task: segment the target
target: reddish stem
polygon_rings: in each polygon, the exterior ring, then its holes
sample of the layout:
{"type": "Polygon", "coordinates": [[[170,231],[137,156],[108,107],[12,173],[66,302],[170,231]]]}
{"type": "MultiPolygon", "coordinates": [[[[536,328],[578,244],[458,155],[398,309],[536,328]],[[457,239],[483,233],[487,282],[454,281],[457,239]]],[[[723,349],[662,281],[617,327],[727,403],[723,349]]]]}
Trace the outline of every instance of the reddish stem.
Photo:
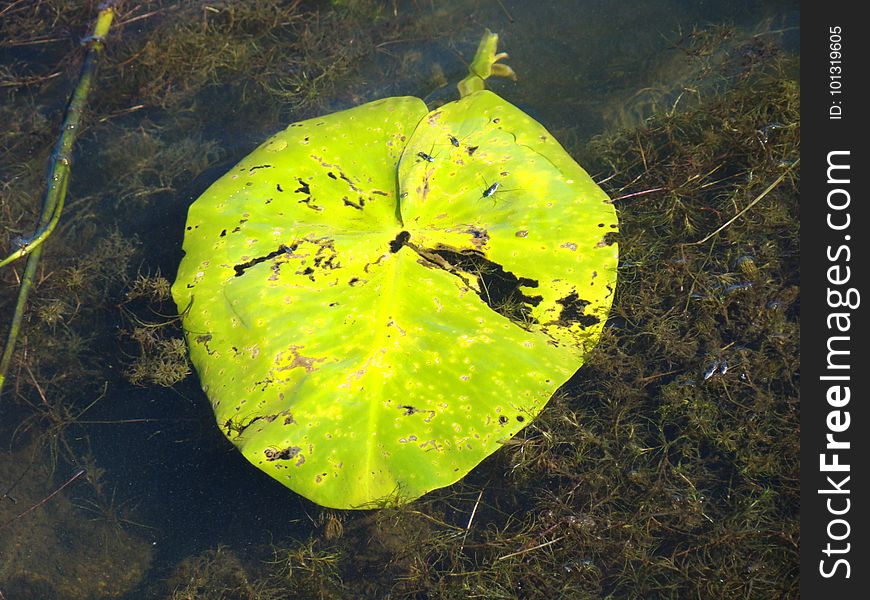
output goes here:
{"type": "Polygon", "coordinates": [[[0,525],[0,529],[4,528],[13,522],[25,516],[34,510],[40,507],[46,503],[87,471],[85,469],[81,469],[69,479],[47,496],[40,501],[7,522],[0,525]]]}
{"type": "Polygon", "coordinates": [[[639,196],[645,195],[651,193],[665,190],[667,188],[661,187],[646,190],[625,195],[612,199],[611,202],[615,202],[639,196]]]}

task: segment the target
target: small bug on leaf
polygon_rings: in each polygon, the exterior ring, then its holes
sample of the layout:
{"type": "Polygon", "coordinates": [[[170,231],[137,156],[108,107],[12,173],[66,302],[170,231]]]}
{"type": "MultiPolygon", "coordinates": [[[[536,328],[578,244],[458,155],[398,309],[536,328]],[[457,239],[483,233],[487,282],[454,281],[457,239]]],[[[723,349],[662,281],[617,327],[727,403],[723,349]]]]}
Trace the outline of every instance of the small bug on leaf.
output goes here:
{"type": "Polygon", "coordinates": [[[431,163],[435,162],[435,155],[432,154],[435,144],[433,143],[430,149],[429,153],[423,152],[424,151],[417,152],[416,156],[422,160],[431,163]]]}
{"type": "Polygon", "coordinates": [[[512,189],[500,189],[502,185],[502,181],[497,181],[491,184],[487,184],[486,180],[481,177],[485,185],[488,185],[482,192],[480,199],[487,198],[493,198],[493,205],[497,204],[496,203],[496,199],[492,197],[496,194],[506,192],[515,191],[512,189]]]}
{"type": "Polygon", "coordinates": [[[483,191],[482,197],[484,198],[489,197],[496,193],[500,186],[500,182],[495,182],[483,191]]]}

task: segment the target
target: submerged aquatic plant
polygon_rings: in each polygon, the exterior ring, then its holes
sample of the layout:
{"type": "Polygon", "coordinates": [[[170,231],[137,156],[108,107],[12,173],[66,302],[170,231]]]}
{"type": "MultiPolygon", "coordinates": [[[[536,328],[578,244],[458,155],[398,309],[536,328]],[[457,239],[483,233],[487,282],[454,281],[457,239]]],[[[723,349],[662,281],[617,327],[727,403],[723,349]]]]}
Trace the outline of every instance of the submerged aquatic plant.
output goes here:
{"type": "Polygon", "coordinates": [[[114,8],[108,4],[101,7],[91,34],[82,41],[89,49],[80,77],[69,104],[66,117],[52,157],[43,204],[36,231],[30,237],[17,240],[17,249],[0,260],[0,268],[20,258],[27,257],[26,264],[19,289],[18,299],[13,315],[0,361],[0,394],[2,392],[12,358],[30,290],[34,282],[38,265],[43,249],[42,243],[51,235],[60,219],[69,183],[72,148],[76,138],[82,113],[86,104],[97,62],[114,16],[114,8]]]}
{"type": "Polygon", "coordinates": [[[487,32],[458,100],[430,112],[418,98],[388,98],[334,114],[293,124],[267,141],[214,184],[189,208],[183,260],[173,289],[195,365],[223,431],[253,463],[295,491],[323,505],[338,508],[366,508],[409,501],[433,489],[454,483],[536,417],[556,389],[575,372],[598,339],[612,299],[616,274],[616,214],[606,195],[540,124],[481,85],[490,74],[513,75],[495,52],[496,35],[487,32]]]}

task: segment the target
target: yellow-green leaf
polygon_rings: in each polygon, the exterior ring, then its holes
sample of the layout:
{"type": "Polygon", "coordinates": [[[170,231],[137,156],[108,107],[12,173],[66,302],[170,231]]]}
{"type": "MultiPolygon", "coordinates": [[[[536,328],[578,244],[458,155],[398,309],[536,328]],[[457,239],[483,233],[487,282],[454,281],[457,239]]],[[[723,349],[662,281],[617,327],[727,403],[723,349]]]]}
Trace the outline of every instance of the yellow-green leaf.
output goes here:
{"type": "Polygon", "coordinates": [[[536,417],[556,388],[575,372],[597,339],[612,301],[618,251],[607,235],[616,229],[616,213],[605,195],[541,125],[496,95],[482,90],[429,113],[420,99],[392,98],[293,125],[265,143],[214,184],[190,208],[183,260],[172,292],[183,316],[191,356],[223,431],[253,463],[295,491],[323,505],[338,508],[362,508],[404,502],[456,481],[536,417]]]}

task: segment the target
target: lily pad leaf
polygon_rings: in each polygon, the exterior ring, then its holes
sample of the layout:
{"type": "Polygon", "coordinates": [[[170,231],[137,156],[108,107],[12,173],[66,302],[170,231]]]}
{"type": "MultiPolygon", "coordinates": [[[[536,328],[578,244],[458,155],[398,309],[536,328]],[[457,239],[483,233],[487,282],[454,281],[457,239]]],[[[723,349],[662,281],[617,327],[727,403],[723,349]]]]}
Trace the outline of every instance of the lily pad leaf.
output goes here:
{"type": "Polygon", "coordinates": [[[431,112],[416,98],[391,98],[293,125],[270,139],[209,188],[190,208],[182,262],[172,293],[181,310],[192,359],[223,431],[252,463],[297,492],[322,505],[337,508],[364,508],[406,502],[458,480],[538,415],[555,389],[574,373],[598,338],[611,302],[616,275],[615,212],[605,195],[541,125],[494,94],[481,90],[431,112]]]}

